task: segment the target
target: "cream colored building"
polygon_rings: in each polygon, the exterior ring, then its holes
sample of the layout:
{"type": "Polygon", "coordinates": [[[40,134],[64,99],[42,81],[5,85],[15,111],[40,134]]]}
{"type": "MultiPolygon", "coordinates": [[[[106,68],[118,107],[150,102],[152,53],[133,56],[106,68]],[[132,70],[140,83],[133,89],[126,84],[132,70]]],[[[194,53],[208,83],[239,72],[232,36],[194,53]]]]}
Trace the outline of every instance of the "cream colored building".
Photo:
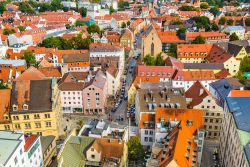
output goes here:
{"type": "Polygon", "coordinates": [[[13,126],[13,130],[22,130],[26,133],[37,134],[43,136],[54,135],[57,139],[59,135],[59,125],[61,118],[60,109],[60,105],[59,92],[57,88],[56,80],[45,79],[41,80],[19,81],[14,82],[12,91],[10,113],[13,126]]]}
{"type": "Polygon", "coordinates": [[[193,107],[196,109],[202,109],[204,112],[204,128],[206,131],[206,137],[211,138],[216,138],[218,139],[220,135],[222,122],[223,114],[223,108],[221,107],[217,104],[215,99],[210,96],[206,96],[199,105],[193,107]]]}
{"type": "Polygon", "coordinates": [[[235,76],[239,70],[240,62],[241,61],[235,60],[237,59],[233,56],[231,57],[226,61],[223,63],[225,68],[226,69],[227,69],[229,73],[233,76],[235,76]]]}
{"type": "Polygon", "coordinates": [[[141,45],[142,53],[143,57],[142,58],[146,56],[147,55],[151,55],[155,57],[160,53],[162,52],[162,44],[161,40],[158,35],[157,31],[155,29],[151,24],[149,27],[149,28],[146,29],[143,36],[142,37],[142,47],[141,45]]]}

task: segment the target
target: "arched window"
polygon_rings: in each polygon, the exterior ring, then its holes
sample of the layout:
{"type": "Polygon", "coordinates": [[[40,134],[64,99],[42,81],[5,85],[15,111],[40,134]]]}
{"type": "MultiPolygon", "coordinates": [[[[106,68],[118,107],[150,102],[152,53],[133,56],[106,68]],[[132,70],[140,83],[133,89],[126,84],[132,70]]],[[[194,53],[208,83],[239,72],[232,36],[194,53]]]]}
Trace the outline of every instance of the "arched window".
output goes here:
{"type": "Polygon", "coordinates": [[[154,43],[152,43],[151,46],[151,55],[154,56],[154,43]]]}

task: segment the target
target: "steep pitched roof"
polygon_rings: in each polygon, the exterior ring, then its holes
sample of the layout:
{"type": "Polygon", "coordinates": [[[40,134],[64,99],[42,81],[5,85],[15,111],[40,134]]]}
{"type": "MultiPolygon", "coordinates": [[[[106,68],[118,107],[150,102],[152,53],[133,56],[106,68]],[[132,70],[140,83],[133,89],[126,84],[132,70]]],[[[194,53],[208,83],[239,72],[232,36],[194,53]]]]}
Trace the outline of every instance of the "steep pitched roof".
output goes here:
{"type": "Polygon", "coordinates": [[[125,141],[121,141],[118,139],[111,139],[113,140],[102,138],[97,138],[93,144],[92,147],[94,147],[101,155],[102,160],[104,160],[104,158],[112,158],[110,157],[121,158],[123,156],[124,142],[125,141]]]}
{"type": "Polygon", "coordinates": [[[197,81],[185,92],[185,96],[188,98],[191,98],[192,100],[190,104],[191,107],[193,107],[201,103],[204,98],[210,95],[210,94],[206,88],[198,81],[197,81]]]}
{"type": "Polygon", "coordinates": [[[0,89],[0,98],[1,96],[0,105],[0,122],[4,121],[4,116],[5,114],[9,114],[10,100],[11,90],[9,89],[0,89]]]}
{"type": "Polygon", "coordinates": [[[36,68],[32,66],[31,65],[28,69],[23,72],[20,76],[15,79],[15,81],[19,81],[32,80],[41,80],[45,78],[45,75],[36,68]]]}

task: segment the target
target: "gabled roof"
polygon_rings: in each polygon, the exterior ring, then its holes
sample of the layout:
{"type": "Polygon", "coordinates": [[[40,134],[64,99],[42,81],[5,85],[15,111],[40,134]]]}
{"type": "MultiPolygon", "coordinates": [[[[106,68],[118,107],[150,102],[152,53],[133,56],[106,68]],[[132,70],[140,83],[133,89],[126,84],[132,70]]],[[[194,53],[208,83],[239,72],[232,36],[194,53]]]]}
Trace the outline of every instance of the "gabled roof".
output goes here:
{"type": "Polygon", "coordinates": [[[45,75],[36,68],[32,66],[31,65],[28,69],[23,72],[20,76],[15,79],[15,81],[19,81],[34,80],[40,80],[45,79],[45,75]]]}
{"type": "Polygon", "coordinates": [[[97,138],[94,142],[92,146],[92,147],[100,153],[101,153],[101,159],[103,162],[104,158],[121,158],[123,156],[124,142],[119,140],[120,139],[113,139],[97,138]]]}
{"type": "Polygon", "coordinates": [[[185,92],[185,96],[188,98],[191,98],[192,100],[190,104],[191,107],[193,107],[200,104],[203,100],[206,97],[210,95],[210,94],[206,88],[198,81],[197,81],[185,92]]]}
{"type": "Polygon", "coordinates": [[[243,47],[243,46],[233,44],[229,43],[228,44],[228,50],[227,50],[229,54],[231,54],[233,56],[237,56],[239,52],[240,52],[243,47]]]}
{"type": "Polygon", "coordinates": [[[4,121],[4,116],[5,114],[9,115],[10,100],[11,90],[9,89],[0,89],[0,98],[1,96],[0,105],[0,122],[4,121]]]}

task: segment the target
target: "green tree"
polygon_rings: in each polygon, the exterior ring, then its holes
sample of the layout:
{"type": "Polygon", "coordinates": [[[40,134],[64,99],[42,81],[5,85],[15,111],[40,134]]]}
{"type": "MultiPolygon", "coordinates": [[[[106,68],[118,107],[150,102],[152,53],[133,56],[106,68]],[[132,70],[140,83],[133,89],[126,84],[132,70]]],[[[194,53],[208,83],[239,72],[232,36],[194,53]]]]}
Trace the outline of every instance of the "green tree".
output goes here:
{"type": "Polygon", "coordinates": [[[214,23],[211,25],[211,29],[214,31],[218,31],[219,29],[218,25],[214,23]]]}
{"type": "Polygon", "coordinates": [[[38,45],[40,46],[48,48],[56,48],[60,50],[63,50],[66,46],[67,48],[67,46],[64,39],[61,37],[49,37],[42,41],[42,43],[38,45]]]}
{"type": "Polygon", "coordinates": [[[131,160],[137,161],[143,158],[144,156],[144,151],[143,146],[142,146],[138,137],[133,137],[129,139],[128,144],[128,159],[131,160]]]}
{"type": "Polygon", "coordinates": [[[155,65],[158,66],[164,66],[165,65],[165,61],[162,56],[161,53],[157,55],[155,61],[155,65]]]}
{"type": "Polygon", "coordinates": [[[192,44],[205,44],[205,38],[204,37],[199,35],[199,36],[196,37],[194,41],[192,41],[192,44]]]}
{"type": "Polygon", "coordinates": [[[52,11],[56,11],[63,8],[63,5],[62,5],[60,0],[52,0],[51,3],[51,9],[52,11]]]}
{"type": "Polygon", "coordinates": [[[83,7],[79,9],[79,13],[80,13],[82,17],[86,17],[87,15],[87,8],[83,7]]]}
{"type": "Polygon", "coordinates": [[[171,44],[169,50],[168,54],[169,56],[177,58],[177,44],[171,44]]]}
{"type": "Polygon", "coordinates": [[[174,25],[183,25],[183,22],[179,20],[177,21],[175,21],[171,24],[174,25]]]}
{"type": "Polygon", "coordinates": [[[126,28],[126,23],[124,22],[122,22],[122,24],[121,28],[126,28]]]}
{"type": "Polygon", "coordinates": [[[85,24],[85,23],[79,20],[76,20],[75,25],[77,27],[84,26],[85,24]]]}
{"type": "Polygon", "coordinates": [[[203,9],[208,9],[209,7],[208,3],[206,2],[204,2],[200,4],[200,8],[203,9]]]}
{"type": "Polygon", "coordinates": [[[87,28],[87,30],[89,34],[94,33],[98,33],[99,35],[100,31],[100,27],[96,24],[94,24],[90,26],[87,28]]]}
{"type": "Polygon", "coordinates": [[[239,38],[236,34],[235,32],[233,33],[229,36],[229,41],[232,41],[239,40],[239,38]]]}
{"type": "Polygon", "coordinates": [[[227,25],[233,25],[234,21],[231,19],[229,20],[227,20],[227,25]]]}
{"type": "Polygon", "coordinates": [[[127,21],[127,26],[130,26],[130,21],[127,21]]]}
{"type": "Polygon", "coordinates": [[[18,28],[20,32],[25,31],[26,27],[24,26],[18,26],[18,28]]]}
{"type": "Polygon", "coordinates": [[[25,51],[23,55],[23,57],[26,61],[28,67],[32,65],[35,65],[36,62],[34,53],[32,51],[28,50],[29,51],[25,51]]]}
{"type": "Polygon", "coordinates": [[[73,25],[67,24],[65,25],[66,29],[70,29],[74,27],[73,25]]]}
{"type": "Polygon", "coordinates": [[[29,3],[25,2],[21,2],[20,4],[19,2],[19,7],[18,7],[21,12],[31,14],[35,14],[35,11],[34,10],[29,3]]]}
{"type": "Polygon", "coordinates": [[[245,24],[246,26],[250,26],[250,18],[246,18],[245,20],[245,24]]]}
{"type": "Polygon", "coordinates": [[[218,24],[221,25],[225,25],[225,24],[227,20],[225,17],[221,17],[218,24]]]}
{"type": "Polygon", "coordinates": [[[183,5],[185,6],[182,6],[178,9],[181,11],[195,11],[196,10],[193,6],[189,6],[183,5]]]}
{"type": "Polygon", "coordinates": [[[1,2],[0,5],[0,13],[1,15],[4,11],[8,11],[7,10],[5,6],[5,3],[1,2]]]}
{"type": "Polygon", "coordinates": [[[13,29],[6,28],[3,30],[3,34],[6,35],[14,34],[16,31],[13,29]]]}
{"type": "Polygon", "coordinates": [[[209,12],[213,14],[215,17],[219,11],[220,10],[216,7],[214,7],[210,9],[209,12]]]}
{"type": "Polygon", "coordinates": [[[216,5],[215,0],[207,0],[208,4],[211,6],[215,6],[216,5]]]}
{"type": "Polygon", "coordinates": [[[125,10],[126,7],[129,7],[129,3],[127,2],[122,1],[124,0],[120,0],[118,3],[118,10],[121,11],[125,10]]]}
{"type": "Polygon", "coordinates": [[[210,22],[208,17],[204,16],[199,16],[191,18],[195,21],[196,25],[199,29],[201,28],[205,28],[206,31],[209,31],[210,29],[210,22]]]}
{"type": "Polygon", "coordinates": [[[246,72],[250,72],[250,58],[248,57],[244,57],[241,61],[239,71],[243,72],[241,73],[246,72]]]}
{"type": "Polygon", "coordinates": [[[150,56],[149,54],[145,56],[144,59],[144,63],[149,66],[155,65],[155,59],[151,54],[150,56]]]}
{"type": "Polygon", "coordinates": [[[180,27],[177,31],[176,33],[179,37],[184,34],[185,34],[187,29],[184,27],[180,27]]]}
{"type": "Polygon", "coordinates": [[[0,89],[8,89],[8,85],[3,83],[0,83],[0,89]]]}
{"type": "Polygon", "coordinates": [[[114,13],[115,11],[112,5],[109,7],[109,10],[110,14],[114,13]]]}

